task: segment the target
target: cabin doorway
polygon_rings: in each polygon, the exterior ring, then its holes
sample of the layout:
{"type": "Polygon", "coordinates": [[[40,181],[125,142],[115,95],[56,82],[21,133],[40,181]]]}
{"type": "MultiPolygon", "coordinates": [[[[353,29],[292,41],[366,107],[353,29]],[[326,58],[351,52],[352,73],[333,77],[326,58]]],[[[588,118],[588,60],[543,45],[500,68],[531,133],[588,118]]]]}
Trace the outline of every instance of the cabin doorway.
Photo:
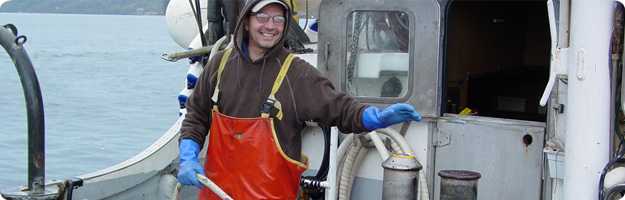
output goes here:
{"type": "Polygon", "coordinates": [[[539,100],[547,82],[549,71],[549,54],[550,48],[549,25],[546,5],[546,1],[453,1],[448,9],[447,18],[446,44],[444,65],[445,95],[443,99],[442,113],[448,113],[457,114],[468,108],[471,115],[545,122],[546,118],[546,108],[538,105],[539,100]]]}
{"type": "MultiPolygon", "coordinates": [[[[541,198],[543,167],[543,149],[547,112],[546,107],[539,106],[539,101],[548,79],[550,59],[550,40],[548,14],[546,1],[487,1],[462,0],[451,2],[445,12],[445,26],[443,50],[443,89],[441,117],[437,119],[434,140],[434,172],[451,169],[459,169],[475,171],[481,173],[478,190],[478,199],[497,199],[520,200],[541,198]]],[[[440,177],[434,174],[432,183],[434,200],[440,198],[440,177]]]]}

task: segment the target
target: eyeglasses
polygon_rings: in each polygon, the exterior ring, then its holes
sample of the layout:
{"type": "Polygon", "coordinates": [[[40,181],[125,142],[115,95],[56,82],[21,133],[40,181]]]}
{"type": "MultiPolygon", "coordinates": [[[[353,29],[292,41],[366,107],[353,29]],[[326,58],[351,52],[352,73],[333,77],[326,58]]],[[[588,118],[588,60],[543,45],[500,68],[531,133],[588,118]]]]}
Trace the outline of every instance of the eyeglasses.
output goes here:
{"type": "Polygon", "coordinates": [[[284,24],[286,20],[286,18],[285,17],[280,15],[272,16],[269,15],[264,13],[255,13],[253,15],[259,23],[264,24],[270,21],[268,20],[271,18],[273,23],[276,24],[284,24]]]}

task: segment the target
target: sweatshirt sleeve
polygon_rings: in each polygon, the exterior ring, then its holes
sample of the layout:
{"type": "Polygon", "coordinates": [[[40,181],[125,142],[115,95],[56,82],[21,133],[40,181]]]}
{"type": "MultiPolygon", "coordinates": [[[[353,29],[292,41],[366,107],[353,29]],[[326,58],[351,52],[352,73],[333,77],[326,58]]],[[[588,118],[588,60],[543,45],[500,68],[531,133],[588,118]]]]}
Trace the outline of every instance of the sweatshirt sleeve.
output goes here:
{"type": "Polygon", "coordinates": [[[297,105],[297,109],[303,121],[314,121],[327,126],[337,126],[342,133],[359,133],[368,131],[362,124],[361,116],[366,105],[358,102],[356,99],[342,92],[337,91],[331,82],[316,69],[309,64],[302,60],[298,60],[297,64],[302,66],[302,71],[295,80],[302,84],[294,84],[296,102],[302,102],[301,105],[297,105]]]}
{"type": "Polygon", "coordinates": [[[204,67],[204,71],[200,76],[193,92],[186,103],[186,108],[187,112],[185,118],[182,123],[180,131],[181,133],[181,139],[191,139],[203,146],[207,134],[210,129],[211,112],[213,103],[210,99],[212,95],[216,78],[214,75],[223,54],[220,52],[204,67]]]}

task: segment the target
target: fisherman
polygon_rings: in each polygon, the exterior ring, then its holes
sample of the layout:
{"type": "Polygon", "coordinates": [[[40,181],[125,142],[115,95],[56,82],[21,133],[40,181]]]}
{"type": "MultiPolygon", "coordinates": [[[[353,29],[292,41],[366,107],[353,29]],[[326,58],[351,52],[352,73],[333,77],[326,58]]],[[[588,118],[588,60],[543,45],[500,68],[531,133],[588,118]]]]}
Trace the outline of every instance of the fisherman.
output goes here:
{"type": "Polygon", "coordinates": [[[199,183],[195,174],[204,174],[235,199],[295,199],[299,186],[300,176],[308,165],[301,161],[302,132],[306,121],[314,121],[325,126],[337,126],[342,133],[357,133],[370,131],[397,123],[412,120],[418,121],[422,118],[411,105],[402,103],[392,105],[383,110],[357,102],[354,98],[336,90],[329,80],[307,62],[296,57],[283,47],[283,39],[291,22],[290,9],[282,0],[249,0],[243,8],[234,31],[234,47],[218,53],[208,64],[186,106],[187,113],[181,127],[180,154],[179,182],[185,185],[194,185],[201,189],[199,199],[218,199],[217,196],[199,183]],[[208,139],[207,160],[202,168],[198,159],[200,150],[206,139],[208,139]]]}

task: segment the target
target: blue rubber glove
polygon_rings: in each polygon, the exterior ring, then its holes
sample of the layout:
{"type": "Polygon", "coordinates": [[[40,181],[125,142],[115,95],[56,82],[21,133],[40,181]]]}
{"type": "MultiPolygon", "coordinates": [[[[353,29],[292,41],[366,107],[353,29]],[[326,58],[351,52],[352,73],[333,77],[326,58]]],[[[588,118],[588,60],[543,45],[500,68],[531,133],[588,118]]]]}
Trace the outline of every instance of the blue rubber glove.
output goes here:
{"type": "Polygon", "coordinates": [[[179,168],[177,178],[180,183],[184,185],[193,185],[199,188],[203,186],[198,180],[195,174],[200,174],[204,175],[204,169],[200,164],[198,159],[198,155],[200,151],[200,145],[194,141],[190,139],[181,139],[179,147],[179,152],[180,157],[179,168]]]}
{"type": "Polygon", "coordinates": [[[415,111],[414,107],[408,104],[402,103],[398,103],[390,106],[381,111],[379,108],[372,106],[365,108],[362,115],[362,123],[365,128],[371,131],[378,129],[387,127],[394,124],[410,120],[419,121],[421,120],[421,115],[415,111]]]}

